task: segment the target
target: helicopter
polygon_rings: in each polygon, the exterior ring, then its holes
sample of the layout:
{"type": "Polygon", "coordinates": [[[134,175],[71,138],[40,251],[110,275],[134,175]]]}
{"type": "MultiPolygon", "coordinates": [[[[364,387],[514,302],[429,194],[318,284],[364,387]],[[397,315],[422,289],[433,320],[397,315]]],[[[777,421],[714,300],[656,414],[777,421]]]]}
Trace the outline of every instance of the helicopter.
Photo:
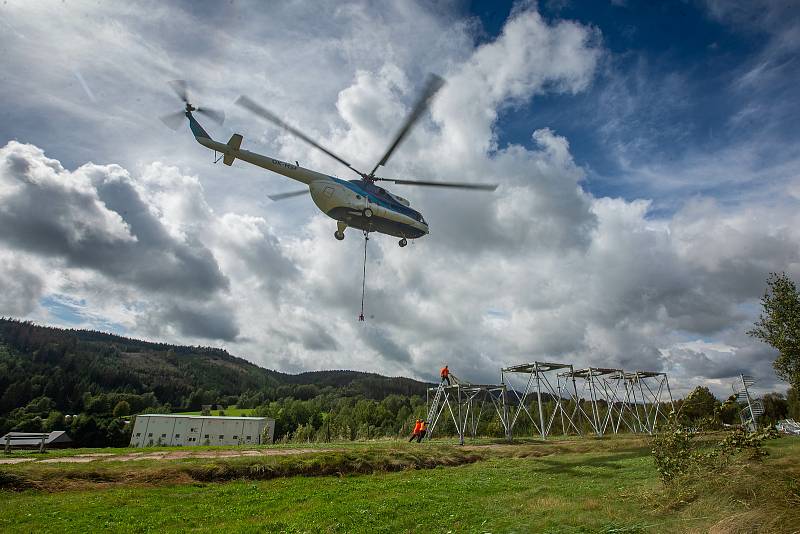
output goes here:
{"type": "Polygon", "coordinates": [[[162,121],[176,131],[186,116],[190,129],[198,143],[220,154],[224,164],[230,166],[237,159],[241,160],[303,183],[306,187],[298,191],[269,195],[273,202],[309,193],[316,207],[338,223],[334,236],[337,240],[343,240],[345,230],[350,227],[362,230],[366,236],[372,231],[400,238],[399,247],[405,247],[410,239],[414,239],[430,234],[429,226],[420,212],[412,208],[408,200],[381,187],[375,182],[391,182],[395,184],[492,191],[497,188],[497,184],[427,181],[383,178],[375,175],[378,168],[384,166],[424,113],[445,82],[439,76],[431,75],[414,106],[382,157],[369,174],[352,167],[350,163],[310,138],[246,96],[240,96],[235,103],[241,107],[283,129],[342,164],[358,175],[358,179],[346,180],[325,174],[268,156],[241,149],[243,136],[235,132],[225,144],[213,139],[195,118],[194,113],[203,114],[220,125],[224,120],[224,113],[213,109],[196,107],[190,103],[187,81],[173,80],[168,84],[185,105],[183,110],[160,117],[162,121]]]}

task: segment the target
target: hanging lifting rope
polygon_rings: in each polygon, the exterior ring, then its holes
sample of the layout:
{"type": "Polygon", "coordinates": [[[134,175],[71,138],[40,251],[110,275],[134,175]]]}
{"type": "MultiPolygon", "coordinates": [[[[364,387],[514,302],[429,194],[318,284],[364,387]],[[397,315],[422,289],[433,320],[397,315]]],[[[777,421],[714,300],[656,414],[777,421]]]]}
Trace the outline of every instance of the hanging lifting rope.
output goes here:
{"type": "Polygon", "coordinates": [[[365,241],[364,250],[364,259],[363,270],[362,287],[361,312],[358,319],[362,322],[365,321],[364,310],[365,286],[366,276],[367,254],[368,231],[364,231],[364,237],[365,241]]]}

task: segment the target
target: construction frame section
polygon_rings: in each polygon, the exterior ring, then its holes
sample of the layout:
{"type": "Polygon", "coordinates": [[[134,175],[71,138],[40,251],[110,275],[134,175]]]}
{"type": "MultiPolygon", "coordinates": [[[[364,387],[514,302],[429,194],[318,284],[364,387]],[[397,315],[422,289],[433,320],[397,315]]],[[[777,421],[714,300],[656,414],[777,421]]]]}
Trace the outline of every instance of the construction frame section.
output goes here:
{"type": "Polygon", "coordinates": [[[444,380],[438,387],[428,388],[427,395],[428,413],[427,417],[428,427],[423,439],[430,440],[446,409],[452,420],[459,437],[460,444],[464,444],[465,436],[468,432],[474,439],[477,433],[478,425],[484,413],[490,413],[492,408],[499,417],[505,433],[509,436],[508,414],[506,396],[506,389],[504,385],[491,385],[473,384],[460,380],[450,373],[450,383],[445,385],[444,380]],[[491,405],[491,409],[486,409],[487,405],[491,405]]]}
{"type": "Polygon", "coordinates": [[[490,405],[498,416],[507,440],[513,439],[515,431],[521,435],[531,435],[544,439],[552,435],[578,435],[593,434],[597,436],[622,432],[654,434],[660,420],[665,422],[674,405],[667,374],[662,372],[641,371],[629,372],[614,368],[589,367],[575,370],[572,364],[536,361],[502,368],[500,385],[477,385],[460,380],[450,374],[451,381],[428,389],[428,428],[424,439],[431,439],[445,412],[449,413],[462,445],[467,434],[475,437],[482,415],[492,411],[485,408],[490,405]]]}
{"type": "Polygon", "coordinates": [[[534,434],[545,440],[556,429],[562,435],[591,433],[600,436],[623,431],[653,434],[660,419],[665,421],[674,406],[667,374],[662,372],[640,371],[629,373],[621,369],[592,367],[577,370],[569,363],[536,362],[501,369],[501,382],[509,388],[509,397],[518,401],[507,427],[507,436],[510,440],[522,414],[526,414],[534,434]],[[521,376],[524,380],[524,387],[519,388],[512,377],[521,376]],[[535,394],[535,403],[530,400],[535,394]]]}
{"type": "Polygon", "coordinates": [[[507,426],[507,438],[512,439],[515,426],[520,422],[520,414],[525,414],[535,434],[545,440],[556,429],[562,435],[592,433],[598,436],[624,431],[653,434],[660,418],[664,421],[674,406],[667,374],[661,372],[639,371],[628,373],[620,369],[592,367],[577,370],[569,363],[536,362],[501,369],[501,383],[508,386],[509,396],[517,402],[507,426]],[[522,375],[525,387],[518,387],[513,378],[522,375]],[[669,405],[669,411],[664,409],[664,405],[669,405]],[[530,400],[535,396],[535,403],[530,400]]]}
{"type": "Polygon", "coordinates": [[[506,430],[506,437],[512,440],[514,427],[521,422],[520,417],[524,412],[534,432],[544,439],[552,432],[554,423],[558,420],[560,424],[561,434],[566,435],[571,433],[582,434],[581,429],[576,422],[583,409],[579,400],[572,364],[545,362],[536,362],[501,368],[501,384],[509,384],[515,406],[510,408],[511,415],[506,430]],[[520,393],[514,380],[513,376],[522,376],[525,384],[520,393]],[[546,413],[549,401],[553,403],[552,412],[546,413]],[[535,395],[535,404],[530,400],[535,395]]]}

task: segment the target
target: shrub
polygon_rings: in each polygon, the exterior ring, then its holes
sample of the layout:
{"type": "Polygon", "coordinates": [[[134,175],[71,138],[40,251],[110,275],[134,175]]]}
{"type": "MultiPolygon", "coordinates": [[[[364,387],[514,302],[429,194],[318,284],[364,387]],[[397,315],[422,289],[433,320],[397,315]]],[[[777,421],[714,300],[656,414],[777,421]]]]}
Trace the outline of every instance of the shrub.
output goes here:
{"type": "Polygon", "coordinates": [[[679,477],[693,472],[721,468],[730,464],[740,458],[744,452],[745,460],[759,460],[768,454],[763,447],[764,440],[780,437],[773,427],[750,433],[740,427],[730,432],[727,436],[712,447],[703,447],[695,444],[695,438],[698,434],[683,427],[677,422],[677,417],[672,415],[664,431],[653,437],[651,451],[655,465],[663,482],[667,484],[679,477]]]}

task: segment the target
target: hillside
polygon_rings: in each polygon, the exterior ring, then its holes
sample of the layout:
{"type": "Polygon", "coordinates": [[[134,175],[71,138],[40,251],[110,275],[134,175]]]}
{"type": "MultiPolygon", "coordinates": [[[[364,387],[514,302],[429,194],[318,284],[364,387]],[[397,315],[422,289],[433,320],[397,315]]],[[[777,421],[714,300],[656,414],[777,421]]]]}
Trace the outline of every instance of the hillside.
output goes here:
{"type": "Polygon", "coordinates": [[[411,396],[424,395],[428,384],[406,378],[391,378],[375,374],[352,371],[316,371],[293,375],[262,368],[218,348],[181,346],[148,342],[100,332],[49,327],[3,318],[0,322],[0,433],[12,429],[23,430],[56,427],[43,421],[54,414],[83,414],[110,415],[121,401],[127,402],[129,414],[157,410],[165,412],[199,408],[202,404],[236,404],[246,408],[254,408],[282,399],[310,400],[319,397],[365,399],[380,401],[392,395],[411,396]]]}

